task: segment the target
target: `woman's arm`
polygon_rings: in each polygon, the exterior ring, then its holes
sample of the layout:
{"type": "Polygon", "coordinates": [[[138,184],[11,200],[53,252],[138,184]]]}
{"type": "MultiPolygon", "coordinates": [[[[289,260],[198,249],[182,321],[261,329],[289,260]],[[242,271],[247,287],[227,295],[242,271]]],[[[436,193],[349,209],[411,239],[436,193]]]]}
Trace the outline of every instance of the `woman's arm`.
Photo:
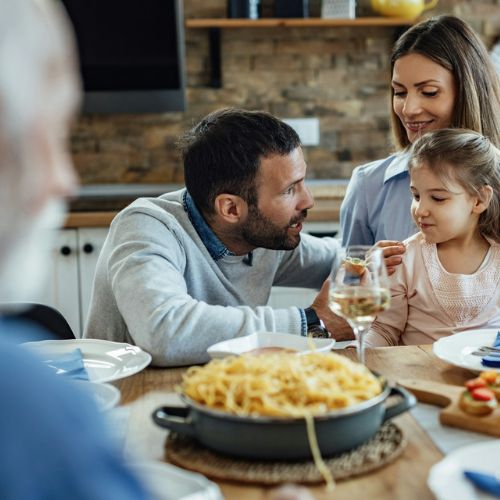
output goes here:
{"type": "Polygon", "coordinates": [[[341,237],[343,246],[352,245],[371,245],[375,243],[373,233],[368,224],[368,212],[366,198],[366,192],[364,172],[364,167],[359,167],[354,170],[341,206],[340,213],[341,237]]]}

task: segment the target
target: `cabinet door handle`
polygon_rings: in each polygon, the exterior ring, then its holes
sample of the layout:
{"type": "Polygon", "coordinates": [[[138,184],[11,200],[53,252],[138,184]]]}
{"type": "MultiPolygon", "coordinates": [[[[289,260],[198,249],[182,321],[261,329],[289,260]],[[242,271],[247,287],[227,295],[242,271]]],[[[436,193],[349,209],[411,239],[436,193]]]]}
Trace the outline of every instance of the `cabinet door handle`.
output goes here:
{"type": "Polygon", "coordinates": [[[83,246],[83,252],[87,254],[89,254],[93,252],[94,250],[94,246],[90,243],[85,243],[83,246]]]}
{"type": "Polygon", "coordinates": [[[69,256],[72,252],[71,247],[67,245],[65,245],[60,248],[60,253],[64,256],[69,256]]]}

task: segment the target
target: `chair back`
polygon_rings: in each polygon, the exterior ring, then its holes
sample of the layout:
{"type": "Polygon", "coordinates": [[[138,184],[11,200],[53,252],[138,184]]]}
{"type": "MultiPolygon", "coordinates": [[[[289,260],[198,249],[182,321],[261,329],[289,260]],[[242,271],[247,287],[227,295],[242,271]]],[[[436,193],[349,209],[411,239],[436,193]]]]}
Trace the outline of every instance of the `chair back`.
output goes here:
{"type": "Polygon", "coordinates": [[[58,339],[75,339],[75,336],[70,326],[62,314],[56,309],[50,306],[41,304],[34,303],[32,304],[26,304],[26,307],[21,310],[7,316],[18,319],[32,321],[54,335],[52,336],[58,339]]]}

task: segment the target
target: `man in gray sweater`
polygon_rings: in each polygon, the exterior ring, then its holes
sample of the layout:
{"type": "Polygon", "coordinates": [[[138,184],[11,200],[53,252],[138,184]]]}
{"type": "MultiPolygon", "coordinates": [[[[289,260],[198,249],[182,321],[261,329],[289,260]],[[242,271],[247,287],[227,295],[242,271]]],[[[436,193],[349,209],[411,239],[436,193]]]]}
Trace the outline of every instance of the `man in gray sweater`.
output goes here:
{"type": "Polygon", "coordinates": [[[332,238],[318,238],[300,234],[307,212],[313,205],[313,198],[305,185],[306,167],[298,136],[292,128],[268,113],[229,109],[211,113],[185,135],[182,145],[186,188],[154,198],[138,199],[120,213],[114,220],[98,261],[88,321],[84,336],[132,343],[151,353],[155,366],[172,366],[199,363],[209,360],[205,349],[214,343],[259,331],[282,332],[306,336],[308,329],[318,329],[321,319],[326,333],[341,341],[353,338],[351,328],[328,308],[326,279],[337,254],[338,242],[332,238]],[[311,308],[301,309],[290,304],[288,308],[274,309],[266,305],[273,285],[322,289],[311,308]]]}

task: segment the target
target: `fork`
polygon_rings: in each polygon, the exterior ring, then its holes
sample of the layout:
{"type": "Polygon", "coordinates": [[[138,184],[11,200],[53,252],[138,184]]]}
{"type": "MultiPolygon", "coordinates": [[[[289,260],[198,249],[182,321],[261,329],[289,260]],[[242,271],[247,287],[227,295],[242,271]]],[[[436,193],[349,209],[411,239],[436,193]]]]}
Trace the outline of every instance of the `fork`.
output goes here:
{"type": "Polygon", "coordinates": [[[481,346],[477,349],[480,351],[487,352],[493,352],[500,353],[500,348],[496,347],[488,346],[481,346]]]}
{"type": "Polygon", "coordinates": [[[500,356],[500,348],[496,348],[487,346],[482,346],[477,349],[477,350],[472,352],[471,354],[473,355],[480,356],[485,357],[483,356],[489,355],[500,356]]]}

